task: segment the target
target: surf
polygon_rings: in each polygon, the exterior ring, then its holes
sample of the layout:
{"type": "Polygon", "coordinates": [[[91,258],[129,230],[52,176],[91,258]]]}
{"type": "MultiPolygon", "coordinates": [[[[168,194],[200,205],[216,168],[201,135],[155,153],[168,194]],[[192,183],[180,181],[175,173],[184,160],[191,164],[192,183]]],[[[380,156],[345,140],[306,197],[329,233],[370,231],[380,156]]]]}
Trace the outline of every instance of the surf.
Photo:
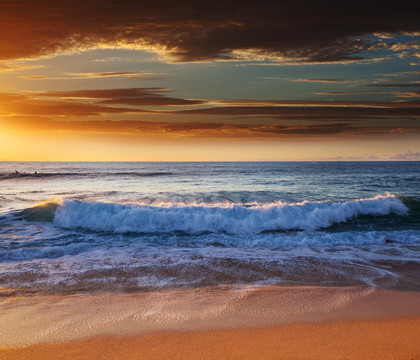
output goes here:
{"type": "Polygon", "coordinates": [[[46,205],[45,204],[23,214],[28,219],[37,219],[37,211],[43,213],[38,218],[47,218],[57,226],[68,229],[81,229],[119,233],[163,233],[182,232],[186,234],[216,233],[237,234],[257,234],[269,231],[286,231],[293,230],[312,231],[329,228],[335,224],[340,224],[359,216],[382,216],[391,214],[406,215],[409,210],[397,196],[389,193],[366,199],[360,199],[349,201],[330,201],[290,203],[279,202],[264,204],[196,204],[168,203],[157,206],[138,204],[125,204],[71,200],[65,199],[46,205]]]}

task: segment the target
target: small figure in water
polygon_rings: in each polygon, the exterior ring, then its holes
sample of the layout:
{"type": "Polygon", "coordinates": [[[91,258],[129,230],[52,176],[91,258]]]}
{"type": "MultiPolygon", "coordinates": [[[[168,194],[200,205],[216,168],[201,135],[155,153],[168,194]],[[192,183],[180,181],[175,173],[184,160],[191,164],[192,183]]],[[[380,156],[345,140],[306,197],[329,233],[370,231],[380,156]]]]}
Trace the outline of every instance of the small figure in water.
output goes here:
{"type": "Polygon", "coordinates": [[[37,175],[38,174],[36,170],[34,173],[34,175],[37,175]]]}

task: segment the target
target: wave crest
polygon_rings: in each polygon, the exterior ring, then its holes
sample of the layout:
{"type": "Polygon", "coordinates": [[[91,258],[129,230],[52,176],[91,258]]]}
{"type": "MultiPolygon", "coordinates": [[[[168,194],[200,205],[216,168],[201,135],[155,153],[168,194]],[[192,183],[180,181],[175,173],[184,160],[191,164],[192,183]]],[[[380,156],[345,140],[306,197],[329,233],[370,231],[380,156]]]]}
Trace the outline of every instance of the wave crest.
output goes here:
{"type": "Polygon", "coordinates": [[[320,202],[307,202],[289,204],[281,202],[269,204],[247,206],[234,204],[214,204],[200,205],[168,204],[160,206],[155,206],[132,204],[122,204],[82,201],[63,200],[56,210],[54,220],[56,225],[66,228],[81,228],[94,231],[102,231],[120,233],[159,233],[182,232],[190,234],[211,233],[244,234],[256,234],[267,231],[303,230],[310,231],[329,227],[334,224],[344,222],[351,218],[362,215],[387,215],[391,213],[406,214],[409,209],[394,195],[388,193],[371,198],[337,202],[328,201],[320,202]]]}

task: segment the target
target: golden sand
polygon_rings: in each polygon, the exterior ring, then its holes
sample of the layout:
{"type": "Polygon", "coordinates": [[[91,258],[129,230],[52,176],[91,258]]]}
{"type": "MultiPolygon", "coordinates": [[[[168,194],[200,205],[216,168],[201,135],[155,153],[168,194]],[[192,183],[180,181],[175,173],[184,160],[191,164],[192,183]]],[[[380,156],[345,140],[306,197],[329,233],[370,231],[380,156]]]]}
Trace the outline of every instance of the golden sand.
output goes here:
{"type": "Polygon", "coordinates": [[[345,321],[320,324],[292,324],[269,328],[220,330],[216,331],[174,332],[155,333],[135,336],[103,336],[70,342],[51,344],[41,344],[25,347],[0,349],[0,359],[5,360],[19,359],[50,360],[71,359],[75,360],[148,359],[216,359],[320,359],[327,360],[350,359],[373,360],[402,359],[412,360],[420,359],[420,318],[414,319],[397,319],[385,321],[345,321]]]}
{"type": "Polygon", "coordinates": [[[7,297],[0,301],[0,359],[42,360],[75,359],[258,359],[395,359],[420,360],[420,293],[412,291],[384,290],[355,287],[290,287],[272,286],[248,288],[216,288],[177,290],[130,294],[86,294],[70,295],[7,297]]]}

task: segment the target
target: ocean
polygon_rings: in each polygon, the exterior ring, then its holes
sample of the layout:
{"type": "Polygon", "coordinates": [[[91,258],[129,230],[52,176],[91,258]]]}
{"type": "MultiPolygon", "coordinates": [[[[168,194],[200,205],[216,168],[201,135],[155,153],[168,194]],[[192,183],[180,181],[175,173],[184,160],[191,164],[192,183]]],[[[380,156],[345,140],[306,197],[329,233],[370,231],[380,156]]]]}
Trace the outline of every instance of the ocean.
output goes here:
{"type": "Polygon", "coordinates": [[[91,292],[129,292],[214,286],[275,285],[363,286],[420,290],[420,162],[0,162],[0,293],[5,296],[20,294],[69,294],[91,292]]]}

